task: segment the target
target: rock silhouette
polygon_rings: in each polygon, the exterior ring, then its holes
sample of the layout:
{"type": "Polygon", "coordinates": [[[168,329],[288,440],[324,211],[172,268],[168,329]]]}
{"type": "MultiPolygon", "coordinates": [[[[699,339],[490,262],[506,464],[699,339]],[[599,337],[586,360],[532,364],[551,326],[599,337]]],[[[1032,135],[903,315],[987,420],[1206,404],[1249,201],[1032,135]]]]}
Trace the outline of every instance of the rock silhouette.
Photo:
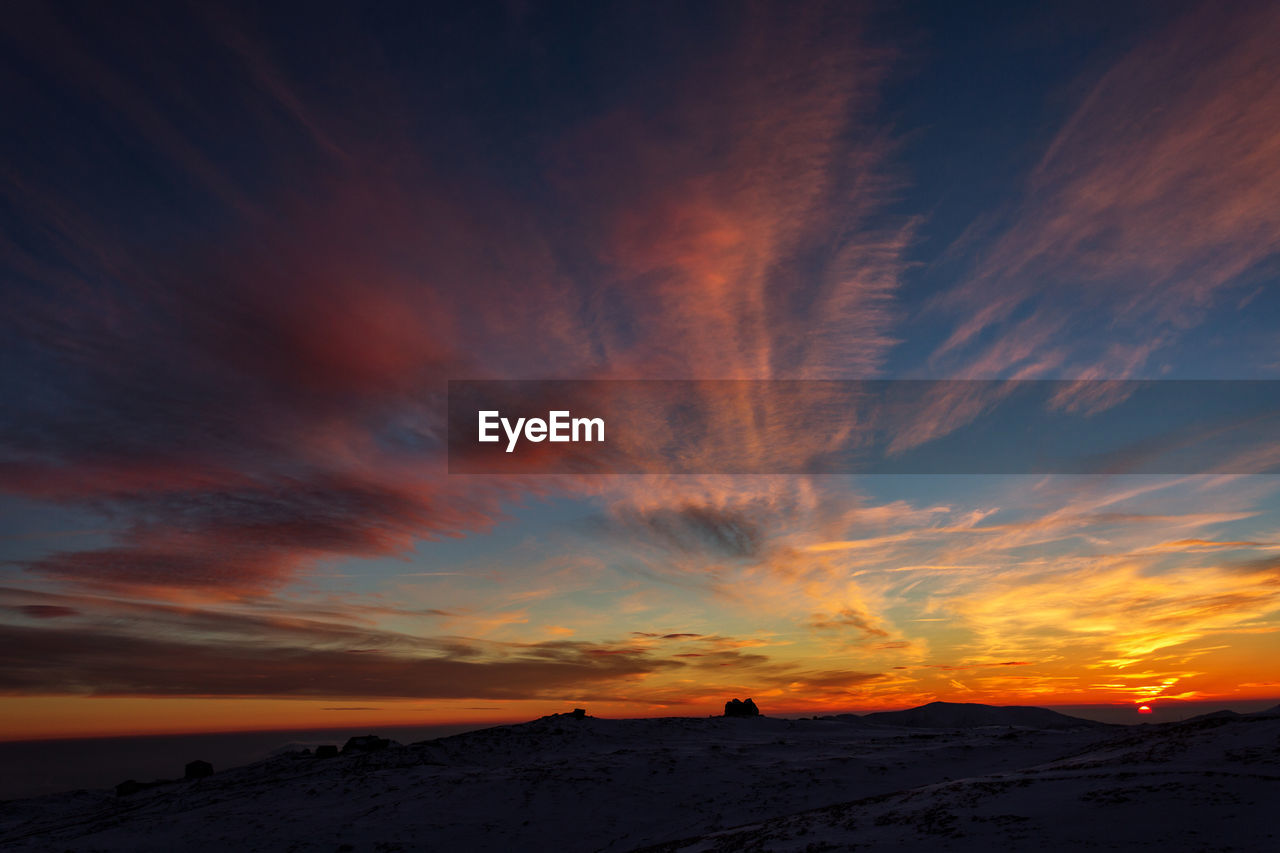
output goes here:
{"type": "Polygon", "coordinates": [[[150,786],[145,783],[141,783],[136,780],[130,779],[116,785],[115,790],[117,796],[128,796],[150,786]]]}
{"type": "Polygon", "coordinates": [[[194,760],[185,765],[184,778],[189,780],[207,777],[213,775],[213,767],[211,763],[201,760],[194,760]]]}
{"type": "Polygon", "coordinates": [[[348,739],[342,750],[343,753],[362,752],[375,752],[383,750],[390,746],[390,740],[370,734],[365,736],[354,736],[348,739]]]}
{"type": "Polygon", "coordinates": [[[315,748],[314,757],[318,759],[322,759],[335,757],[339,754],[338,747],[333,744],[327,744],[323,745],[319,745],[315,748]]]}
{"type": "Polygon", "coordinates": [[[725,717],[756,717],[761,716],[759,709],[754,703],[752,698],[748,698],[745,702],[735,698],[725,703],[724,714],[725,717]]]}
{"type": "Polygon", "coordinates": [[[120,797],[128,796],[141,791],[165,785],[173,784],[173,780],[163,779],[141,782],[133,779],[129,779],[116,785],[115,790],[116,795],[120,797]]]}

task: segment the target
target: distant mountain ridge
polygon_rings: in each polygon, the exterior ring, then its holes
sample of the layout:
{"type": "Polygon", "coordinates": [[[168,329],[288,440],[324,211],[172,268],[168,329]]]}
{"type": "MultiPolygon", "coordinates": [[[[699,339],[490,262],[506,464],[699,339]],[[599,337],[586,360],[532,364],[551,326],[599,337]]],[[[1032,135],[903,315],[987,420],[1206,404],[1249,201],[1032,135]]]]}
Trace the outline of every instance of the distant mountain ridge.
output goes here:
{"type": "Polygon", "coordinates": [[[1280,716],[1280,705],[1271,708],[1248,713],[1242,713],[1226,709],[1203,714],[1188,718],[1185,722],[1198,722],[1208,720],[1262,718],[1276,716],[1280,716]]]}
{"type": "Polygon", "coordinates": [[[863,721],[886,725],[921,728],[972,728],[988,726],[1014,726],[1045,729],[1104,728],[1108,724],[1070,716],[1044,708],[1029,706],[996,706],[974,703],[952,703],[939,701],[906,710],[868,713],[862,716],[863,721]]]}

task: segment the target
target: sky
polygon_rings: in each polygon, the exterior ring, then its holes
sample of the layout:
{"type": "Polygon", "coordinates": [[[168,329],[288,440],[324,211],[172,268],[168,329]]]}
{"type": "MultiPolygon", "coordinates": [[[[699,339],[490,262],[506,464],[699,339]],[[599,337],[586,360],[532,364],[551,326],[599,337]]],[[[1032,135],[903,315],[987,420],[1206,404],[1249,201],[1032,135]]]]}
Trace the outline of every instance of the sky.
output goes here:
{"type": "MultiPolygon", "coordinates": [[[[750,695],[767,714],[894,709],[934,701],[1117,706],[1280,697],[1280,492],[1274,444],[1255,449],[1265,459],[1224,473],[966,474],[767,473],[861,429],[857,422],[777,426],[754,399],[715,401],[734,442],[702,450],[760,461],[759,474],[449,474],[445,448],[449,380],[1073,380],[1059,406],[1087,421],[1114,405],[1096,380],[1280,380],[1280,78],[1273,71],[1280,7],[1267,3],[529,3],[328,6],[17,4],[0,23],[4,133],[0,135],[0,731],[8,738],[519,720],[580,706],[603,716],[705,715],[750,695]]],[[[985,412],[991,392],[942,395],[893,436],[904,446],[927,446],[985,412]]]]}

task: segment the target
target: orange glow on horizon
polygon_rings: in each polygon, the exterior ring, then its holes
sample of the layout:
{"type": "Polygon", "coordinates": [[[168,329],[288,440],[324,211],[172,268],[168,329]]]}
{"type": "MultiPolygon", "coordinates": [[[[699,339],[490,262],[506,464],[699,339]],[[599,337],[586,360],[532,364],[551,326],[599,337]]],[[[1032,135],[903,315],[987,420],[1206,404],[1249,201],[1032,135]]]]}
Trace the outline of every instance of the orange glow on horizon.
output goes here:
{"type": "MultiPolygon", "coordinates": [[[[500,701],[481,705],[471,700],[432,701],[388,700],[359,705],[328,700],[185,697],[106,697],[60,696],[8,697],[0,704],[0,727],[5,741],[50,739],[333,729],[373,729],[465,725],[478,728],[524,722],[583,706],[591,716],[619,719],[716,716],[733,691],[712,697],[705,695],[658,703],[607,701],[598,703],[588,699],[500,701]]],[[[751,695],[767,716],[802,716],[900,710],[936,701],[1001,705],[1050,706],[1069,714],[1072,706],[1123,708],[1123,703],[1064,701],[1047,696],[977,696],[930,694],[867,701],[809,702],[767,691],[736,691],[741,699],[751,695]]],[[[1197,703],[1256,701],[1267,697],[1222,696],[1198,698],[1197,703]]],[[[1153,713],[1152,706],[1143,704],[1135,710],[1142,715],[1153,713]]]]}

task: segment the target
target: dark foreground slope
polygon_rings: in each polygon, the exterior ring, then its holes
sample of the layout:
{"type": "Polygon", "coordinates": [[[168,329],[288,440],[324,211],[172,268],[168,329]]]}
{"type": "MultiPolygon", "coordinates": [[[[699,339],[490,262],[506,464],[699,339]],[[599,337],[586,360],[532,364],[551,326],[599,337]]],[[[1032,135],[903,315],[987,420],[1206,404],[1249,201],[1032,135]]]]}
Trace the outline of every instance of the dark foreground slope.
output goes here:
{"type": "Polygon", "coordinates": [[[950,851],[1037,850],[1046,853],[1089,850],[1228,851],[1280,851],[1280,716],[1243,715],[1236,717],[1139,727],[1107,738],[1077,754],[1015,771],[981,775],[857,800],[648,848],[643,853],[709,853],[713,851],[927,850],[950,851]]]}
{"type": "Polygon", "coordinates": [[[1200,833],[1229,822],[1240,849],[1274,849],[1267,838],[1273,815],[1258,805],[1278,798],[1280,719],[1212,720],[1200,724],[1115,728],[982,728],[935,730],[869,724],[863,720],[693,719],[633,720],[574,719],[565,715],[364,754],[321,759],[295,754],[119,798],[108,792],[78,792],[0,804],[0,848],[7,850],[421,850],[622,851],[658,844],[664,849],[808,849],[812,841],[845,847],[872,844],[942,847],[985,839],[1045,848],[1060,836],[1109,843],[1112,822],[1121,819],[1163,841],[1162,850],[1205,849],[1204,836],[1170,835],[1180,824],[1198,823],[1200,833]],[[1156,810],[1178,812],[1175,823],[1154,824],[1156,810]]]}

